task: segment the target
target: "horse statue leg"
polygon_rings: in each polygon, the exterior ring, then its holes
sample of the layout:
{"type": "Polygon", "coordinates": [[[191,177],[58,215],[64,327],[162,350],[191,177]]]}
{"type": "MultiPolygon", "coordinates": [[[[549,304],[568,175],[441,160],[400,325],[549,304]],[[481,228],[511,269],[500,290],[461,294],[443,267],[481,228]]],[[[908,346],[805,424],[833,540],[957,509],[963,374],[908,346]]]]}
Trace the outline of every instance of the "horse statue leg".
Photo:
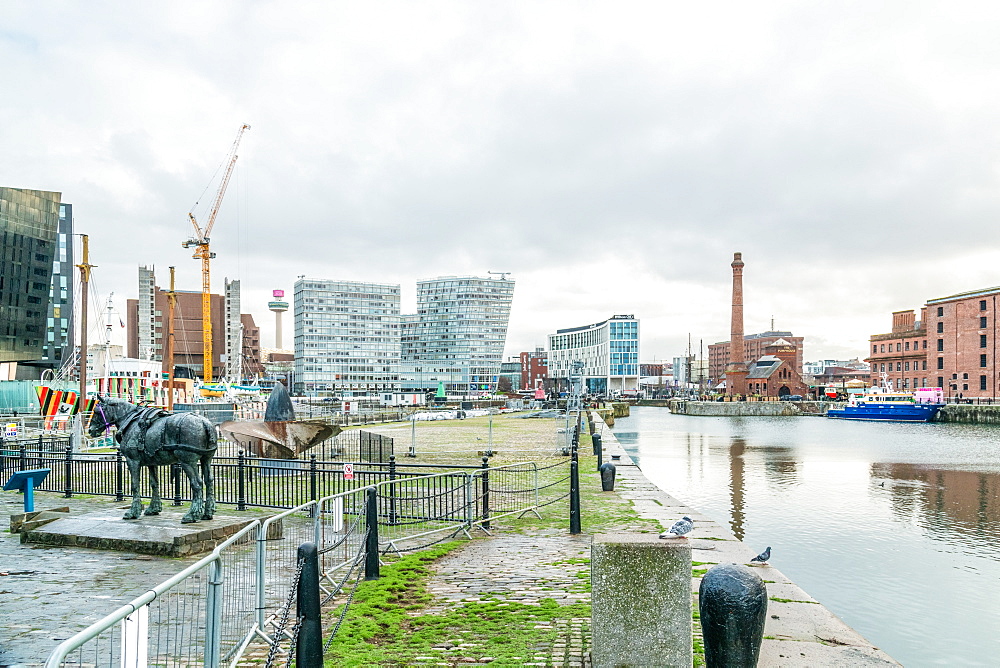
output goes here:
{"type": "Polygon", "coordinates": [[[204,515],[203,485],[199,471],[199,467],[192,461],[179,459],[178,462],[190,482],[192,490],[192,500],[190,508],[187,514],[181,520],[182,523],[192,523],[203,519],[204,515]]]}
{"type": "Polygon", "coordinates": [[[152,516],[159,515],[162,510],[162,502],[159,488],[158,471],[158,467],[151,465],[147,467],[151,489],[151,501],[144,514],[147,516],[152,516]]]}
{"type": "Polygon", "coordinates": [[[132,497],[132,502],[130,508],[122,518],[126,520],[133,520],[139,518],[143,510],[143,506],[140,494],[139,485],[142,466],[137,459],[126,457],[125,460],[130,472],[132,497]]]}
{"type": "Polygon", "coordinates": [[[213,518],[215,509],[214,486],[214,477],[211,470],[212,455],[201,457],[200,464],[201,472],[205,490],[205,507],[202,519],[209,520],[213,518]]]}

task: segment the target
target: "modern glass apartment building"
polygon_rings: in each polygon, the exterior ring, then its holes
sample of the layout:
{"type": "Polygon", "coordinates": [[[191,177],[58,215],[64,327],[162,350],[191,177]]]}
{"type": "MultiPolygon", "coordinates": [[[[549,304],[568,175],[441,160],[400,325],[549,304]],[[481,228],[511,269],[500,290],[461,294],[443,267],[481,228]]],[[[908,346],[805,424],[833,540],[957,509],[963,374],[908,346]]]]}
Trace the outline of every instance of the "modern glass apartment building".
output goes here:
{"type": "Polygon", "coordinates": [[[0,187],[0,362],[36,361],[42,359],[47,340],[47,322],[54,261],[58,258],[57,238],[59,227],[61,193],[55,192],[0,187]]]}
{"type": "Polygon", "coordinates": [[[494,393],[499,377],[515,283],[504,278],[458,277],[450,276],[420,281],[417,285],[417,314],[404,316],[402,332],[403,388],[409,391],[436,390],[442,382],[449,395],[478,396],[494,393]]]}
{"type": "Polygon", "coordinates": [[[294,329],[295,373],[293,386],[296,393],[320,396],[361,396],[386,391],[392,392],[400,390],[400,285],[313,279],[302,277],[295,282],[294,289],[294,329]]]}
{"type": "Polygon", "coordinates": [[[568,391],[572,363],[577,360],[583,363],[582,375],[586,392],[592,394],[614,395],[638,391],[639,375],[639,321],[632,315],[615,315],[607,320],[594,324],[559,330],[554,334],[548,335],[548,361],[550,378],[554,378],[556,390],[568,391]]]}
{"type": "Polygon", "coordinates": [[[57,369],[68,360],[75,350],[72,315],[74,306],[74,288],[73,223],[72,204],[62,202],[59,206],[59,217],[56,244],[52,266],[46,335],[41,362],[43,366],[57,369]]]}

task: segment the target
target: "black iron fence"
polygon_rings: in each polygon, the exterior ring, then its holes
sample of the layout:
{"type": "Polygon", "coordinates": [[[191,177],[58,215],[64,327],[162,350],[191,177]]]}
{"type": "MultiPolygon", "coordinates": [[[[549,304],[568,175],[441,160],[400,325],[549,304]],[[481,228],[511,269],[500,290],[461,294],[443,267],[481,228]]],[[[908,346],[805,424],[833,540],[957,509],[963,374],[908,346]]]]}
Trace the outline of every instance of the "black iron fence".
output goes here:
{"type": "MultiPolygon", "coordinates": [[[[539,496],[560,485],[539,478],[539,472],[569,463],[563,459],[548,465],[528,463],[492,468],[484,456],[482,466],[400,463],[390,454],[387,462],[359,463],[319,459],[315,454],[307,460],[264,459],[240,453],[237,457],[215,457],[212,462],[216,503],[234,505],[238,511],[251,507],[287,508],[359,488],[389,482],[391,493],[380,501],[380,512],[391,525],[415,517],[447,517],[461,510],[479,516],[512,508],[540,504],[539,496]],[[419,512],[391,498],[422,498],[419,512]],[[475,492],[466,491],[468,475],[475,475],[477,482],[475,492]],[[454,473],[454,481],[448,476],[427,477],[444,473],[454,473]]],[[[120,501],[131,496],[131,481],[125,460],[120,453],[95,454],[74,452],[67,439],[36,440],[0,447],[0,475],[5,479],[15,471],[46,468],[51,470],[37,490],[62,493],[67,498],[77,494],[110,496],[120,501]]],[[[180,505],[192,498],[190,483],[178,465],[157,467],[161,493],[165,501],[180,505]]],[[[149,497],[152,492],[148,475],[144,472],[138,484],[140,496],[149,497]]]]}

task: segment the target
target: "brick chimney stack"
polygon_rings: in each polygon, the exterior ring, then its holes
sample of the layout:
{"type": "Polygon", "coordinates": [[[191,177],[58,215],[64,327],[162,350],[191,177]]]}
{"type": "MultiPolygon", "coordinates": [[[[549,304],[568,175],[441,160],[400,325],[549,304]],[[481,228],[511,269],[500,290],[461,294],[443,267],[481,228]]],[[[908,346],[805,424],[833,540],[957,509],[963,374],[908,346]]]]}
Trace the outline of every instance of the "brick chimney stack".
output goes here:
{"type": "Polygon", "coordinates": [[[746,377],[748,370],[745,360],[745,355],[743,337],[743,296],[742,277],[744,264],[741,252],[736,252],[731,266],[733,271],[732,296],[731,334],[730,345],[730,360],[725,369],[727,393],[731,395],[741,395],[746,393],[746,377]]]}

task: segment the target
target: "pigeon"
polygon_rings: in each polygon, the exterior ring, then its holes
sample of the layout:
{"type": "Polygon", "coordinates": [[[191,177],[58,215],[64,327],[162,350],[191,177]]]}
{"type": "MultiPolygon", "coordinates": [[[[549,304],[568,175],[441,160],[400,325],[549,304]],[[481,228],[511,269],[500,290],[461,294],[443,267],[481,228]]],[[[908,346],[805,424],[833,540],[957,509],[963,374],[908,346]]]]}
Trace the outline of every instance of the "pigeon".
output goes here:
{"type": "Polygon", "coordinates": [[[682,519],[675,522],[668,532],[660,534],[659,538],[663,539],[670,538],[681,538],[686,536],[693,528],[693,521],[689,516],[684,516],[682,519]]]}
{"type": "Polygon", "coordinates": [[[751,559],[751,563],[755,563],[766,564],[770,557],[771,549],[769,545],[765,551],[756,556],[751,559]]]}

